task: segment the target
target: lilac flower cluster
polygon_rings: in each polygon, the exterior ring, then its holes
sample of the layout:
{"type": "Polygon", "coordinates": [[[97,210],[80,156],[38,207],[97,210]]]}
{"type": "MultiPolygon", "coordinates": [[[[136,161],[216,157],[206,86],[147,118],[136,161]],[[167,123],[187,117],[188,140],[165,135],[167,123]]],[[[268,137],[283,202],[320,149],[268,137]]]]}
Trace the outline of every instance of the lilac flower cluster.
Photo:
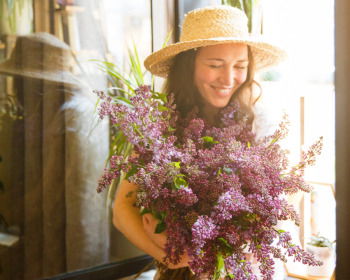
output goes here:
{"type": "Polygon", "coordinates": [[[149,87],[143,86],[136,90],[137,94],[126,103],[118,101],[99,92],[102,102],[99,108],[101,118],[108,116],[115,127],[123,132],[128,141],[133,144],[135,153],[127,158],[117,154],[111,157],[109,166],[100,180],[98,190],[108,187],[112,180],[124,172],[127,179],[138,185],[137,204],[144,212],[152,212],[159,220],[156,232],[166,231],[168,237],[165,262],[177,263],[185,250],[191,258],[190,268],[197,275],[206,274],[211,279],[218,279],[223,276],[229,279],[257,279],[252,273],[251,265],[243,253],[247,250],[255,256],[260,264],[259,268],[264,279],[272,279],[274,268],[273,257],[286,261],[285,255],[293,256],[296,261],[311,265],[321,265],[312,256],[291,242],[290,234],[276,228],[277,222],[281,220],[292,220],[299,225],[298,214],[282,195],[301,191],[310,191],[302,177],[304,168],[315,161],[316,155],[320,153],[322,144],[321,139],[305,154],[298,165],[288,170],[286,152],[280,148],[278,141],[287,134],[286,122],[282,122],[281,126],[274,134],[256,142],[250,126],[238,105],[234,102],[221,112],[222,127],[212,127],[194,113],[185,119],[180,119],[170,97],[159,99],[149,87]]]}

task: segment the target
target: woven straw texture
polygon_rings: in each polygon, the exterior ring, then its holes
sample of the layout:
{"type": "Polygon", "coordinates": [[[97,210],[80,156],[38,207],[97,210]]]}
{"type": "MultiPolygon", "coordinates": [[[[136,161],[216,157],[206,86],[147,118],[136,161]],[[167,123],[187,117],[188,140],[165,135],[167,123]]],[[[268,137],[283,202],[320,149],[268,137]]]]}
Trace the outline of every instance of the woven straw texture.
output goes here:
{"type": "Polygon", "coordinates": [[[9,59],[0,64],[0,74],[14,75],[47,80],[48,81],[62,83],[72,85],[80,85],[79,80],[69,71],[72,65],[73,59],[69,46],[51,34],[45,33],[37,33],[25,36],[19,36],[16,41],[16,45],[9,59]],[[31,64],[27,62],[31,60],[31,64]]]}
{"type": "Polygon", "coordinates": [[[145,68],[155,75],[162,77],[166,77],[174,57],[181,52],[191,49],[218,44],[233,43],[244,43],[250,46],[252,51],[257,70],[272,66],[284,59],[286,55],[284,51],[278,47],[268,42],[261,36],[253,36],[249,34],[247,24],[248,21],[246,15],[239,9],[223,5],[221,6],[213,6],[194,10],[188,13],[185,17],[179,42],[174,44],[169,45],[155,52],[146,58],[145,63],[145,68]]]}

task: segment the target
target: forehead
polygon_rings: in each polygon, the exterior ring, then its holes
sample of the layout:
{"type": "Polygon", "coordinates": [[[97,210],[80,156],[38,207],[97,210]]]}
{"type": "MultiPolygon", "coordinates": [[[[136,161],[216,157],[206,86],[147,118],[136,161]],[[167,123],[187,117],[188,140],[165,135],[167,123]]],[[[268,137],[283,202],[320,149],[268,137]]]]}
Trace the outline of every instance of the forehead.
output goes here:
{"type": "Polygon", "coordinates": [[[248,47],[246,44],[240,43],[228,43],[226,44],[222,44],[203,47],[199,49],[197,53],[197,57],[201,59],[209,59],[232,60],[248,60],[248,47]]]}

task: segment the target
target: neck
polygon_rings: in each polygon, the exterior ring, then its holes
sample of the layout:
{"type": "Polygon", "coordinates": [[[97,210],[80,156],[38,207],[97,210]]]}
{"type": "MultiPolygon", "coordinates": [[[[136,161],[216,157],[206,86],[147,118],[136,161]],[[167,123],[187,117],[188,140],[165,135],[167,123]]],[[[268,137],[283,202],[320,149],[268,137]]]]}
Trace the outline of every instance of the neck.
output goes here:
{"type": "Polygon", "coordinates": [[[215,124],[217,115],[220,109],[215,107],[210,106],[206,105],[208,106],[204,106],[202,113],[203,113],[203,117],[210,125],[214,125],[215,124]]]}

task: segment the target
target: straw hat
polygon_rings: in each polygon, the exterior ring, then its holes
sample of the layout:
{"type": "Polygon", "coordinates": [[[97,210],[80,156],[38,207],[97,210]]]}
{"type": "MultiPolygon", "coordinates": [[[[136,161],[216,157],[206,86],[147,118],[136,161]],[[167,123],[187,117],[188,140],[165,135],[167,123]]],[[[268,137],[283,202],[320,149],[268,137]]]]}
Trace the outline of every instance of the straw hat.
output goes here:
{"type": "Polygon", "coordinates": [[[250,46],[252,51],[257,71],[276,64],[286,56],[285,52],[281,49],[267,42],[260,36],[253,36],[248,33],[248,20],[244,12],[239,9],[228,6],[222,5],[220,6],[212,6],[193,10],[186,15],[183,23],[181,36],[179,42],[174,44],[169,45],[153,53],[147,57],[144,64],[147,70],[156,75],[162,77],[166,77],[174,57],[181,52],[191,49],[212,45],[228,43],[244,43],[250,46]]]}
{"type": "Polygon", "coordinates": [[[6,60],[0,64],[0,74],[12,75],[33,78],[42,79],[53,82],[62,83],[74,86],[80,85],[79,81],[70,71],[73,61],[73,57],[69,46],[51,34],[45,33],[36,33],[29,35],[17,37],[16,44],[8,60],[6,60]]]}

